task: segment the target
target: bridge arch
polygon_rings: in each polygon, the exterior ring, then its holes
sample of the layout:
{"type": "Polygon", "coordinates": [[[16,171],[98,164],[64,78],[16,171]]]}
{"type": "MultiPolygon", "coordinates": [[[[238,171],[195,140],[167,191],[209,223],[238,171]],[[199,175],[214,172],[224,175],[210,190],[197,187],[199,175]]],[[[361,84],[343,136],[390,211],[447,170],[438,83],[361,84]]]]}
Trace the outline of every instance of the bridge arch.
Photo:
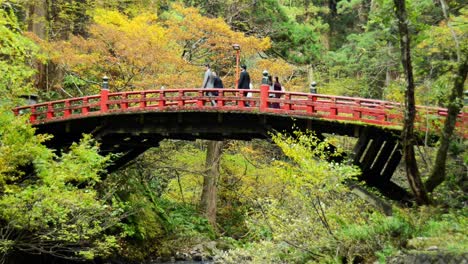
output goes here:
{"type": "MultiPolygon", "coordinates": [[[[398,140],[401,128],[400,124],[403,117],[402,105],[396,103],[367,99],[291,92],[269,91],[269,86],[262,86],[260,90],[217,89],[219,96],[211,97],[206,95],[206,89],[186,89],[139,91],[111,93],[106,89],[102,90],[100,95],[96,95],[43,103],[15,108],[15,114],[29,114],[31,123],[37,128],[38,133],[48,133],[55,136],[48,144],[54,148],[59,149],[79,140],[84,132],[94,135],[102,144],[102,153],[124,153],[111,169],[115,169],[166,138],[187,140],[202,139],[220,140],[225,139],[249,140],[255,138],[269,138],[268,133],[274,131],[312,130],[319,134],[326,133],[358,137],[354,152],[354,164],[360,166],[363,172],[362,179],[384,191],[397,188],[391,181],[391,177],[401,158],[398,140]],[[272,108],[272,103],[279,103],[280,108],[272,108]],[[269,94],[277,94],[271,99],[269,94]],[[248,93],[254,94],[249,98],[248,93]]],[[[424,107],[418,107],[419,111],[441,118],[447,113],[445,109],[424,107]]],[[[462,129],[468,115],[462,114],[460,119],[462,129]]]]}

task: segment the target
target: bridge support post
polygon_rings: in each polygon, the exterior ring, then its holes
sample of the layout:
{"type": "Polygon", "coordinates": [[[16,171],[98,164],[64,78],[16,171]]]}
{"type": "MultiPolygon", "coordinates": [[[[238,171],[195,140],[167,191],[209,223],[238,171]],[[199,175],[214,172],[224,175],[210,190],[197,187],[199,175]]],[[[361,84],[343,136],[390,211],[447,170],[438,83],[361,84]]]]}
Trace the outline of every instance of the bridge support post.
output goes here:
{"type": "Polygon", "coordinates": [[[384,136],[375,131],[370,128],[365,128],[361,133],[354,149],[354,157],[353,164],[359,166],[362,172],[360,179],[365,181],[368,185],[376,187],[378,189],[389,198],[402,201],[406,199],[410,196],[405,190],[391,181],[391,177],[396,169],[401,159],[401,145],[400,145],[397,137],[388,136],[384,136]]]}
{"type": "Polygon", "coordinates": [[[268,93],[270,86],[266,84],[262,84],[260,87],[260,111],[265,111],[268,107],[268,93]]]}

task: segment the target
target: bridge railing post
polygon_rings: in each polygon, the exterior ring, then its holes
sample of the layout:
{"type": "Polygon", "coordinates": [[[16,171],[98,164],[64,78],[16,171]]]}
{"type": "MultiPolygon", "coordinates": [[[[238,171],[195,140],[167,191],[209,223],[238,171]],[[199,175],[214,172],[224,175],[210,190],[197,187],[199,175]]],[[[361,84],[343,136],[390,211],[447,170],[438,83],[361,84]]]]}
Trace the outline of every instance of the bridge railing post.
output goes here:
{"type": "Polygon", "coordinates": [[[217,105],[222,107],[223,105],[224,107],[224,100],[221,98],[224,98],[224,91],[222,90],[218,90],[217,103],[217,105]]]}
{"type": "Polygon", "coordinates": [[[54,116],[54,111],[52,103],[48,103],[47,106],[47,110],[46,119],[52,119],[54,116]]]}
{"type": "Polygon", "coordinates": [[[35,122],[37,119],[36,107],[35,106],[31,106],[30,122],[35,122]]]}
{"type": "Polygon", "coordinates": [[[204,106],[204,100],[202,99],[203,95],[203,91],[198,91],[197,98],[198,96],[197,103],[197,107],[201,107],[200,108],[204,106]]]}
{"type": "Polygon", "coordinates": [[[362,116],[361,105],[361,101],[359,100],[355,100],[355,105],[356,105],[353,111],[353,116],[354,120],[360,120],[362,116]]]}
{"type": "Polygon", "coordinates": [[[177,104],[179,107],[183,107],[185,104],[185,102],[183,98],[184,96],[185,95],[183,90],[179,90],[178,93],[177,104]]]}
{"type": "Polygon", "coordinates": [[[307,104],[306,109],[307,113],[314,113],[315,111],[315,104],[317,100],[317,96],[312,94],[309,94],[308,96],[309,104],[307,104]]]}
{"type": "Polygon", "coordinates": [[[285,101],[283,105],[283,109],[288,111],[291,110],[291,95],[287,93],[286,95],[285,93],[285,101]]]}
{"type": "Polygon", "coordinates": [[[163,110],[164,109],[166,104],[165,103],[165,92],[162,90],[161,89],[159,96],[159,102],[158,106],[160,110],[163,110]]]}
{"type": "Polygon", "coordinates": [[[127,109],[128,109],[128,96],[126,93],[122,94],[121,99],[121,101],[120,108],[124,110],[127,109]]]}
{"type": "Polygon", "coordinates": [[[245,94],[241,88],[237,93],[236,91],[236,96],[241,98],[237,101],[237,105],[241,108],[244,108],[245,106],[244,97],[245,99],[245,94]]]}
{"type": "Polygon", "coordinates": [[[331,117],[334,117],[338,115],[338,111],[336,99],[337,98],[333,97],[330,103],[330,112],[329,112],[331,117]]]}
{"type": "Polygon", "coordinates": [[[140,91],[140,99],[139,108],[141,109],[145,109],[147,105],[146,98],[146,94],[143,90],[141,93],[140,91]]]}
{"type": "Polygon", "coordinates": [[[102,83],[101,89],[100,108],[101,112],[107,112],[108,110],[108,102],[109,86],[109,82],[108,84],[109,78],[106,76],[105,75],[102,79],[103,82],[102,83]]]}
{"type": "Polygon", "coordinates": [[[82,103],[83,104],[82,107],[82,114],[87,115],[89,112],[89,104],[88,97],[84,97],[82,103]]]}
{"type": "Polygon", "coordinates": [[[265,111],[268,107],[268,100],[269,96],[268,93],[270,86],[266,84],[262,84],[260,87],[260,111],[265,111]]]}
{"type": "Polygon", "coordinates": [[[72,114],[70,101],[68,99],[66,102],[65,100],[64,107],[64,117],[68,117],[72,114]]]}

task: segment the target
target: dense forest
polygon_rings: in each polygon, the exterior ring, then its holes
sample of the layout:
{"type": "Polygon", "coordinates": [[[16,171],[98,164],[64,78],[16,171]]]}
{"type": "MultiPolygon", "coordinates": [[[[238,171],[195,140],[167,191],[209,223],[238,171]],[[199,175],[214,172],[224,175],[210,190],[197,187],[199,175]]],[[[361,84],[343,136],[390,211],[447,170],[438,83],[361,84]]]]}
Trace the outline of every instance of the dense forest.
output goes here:
{"type": "Polygon", "coordinates": [[[468,227],[467,194],[468,158],[465,123],[455,129],[456,115],[464,108],[468,57],[468,5],[462,0],[189,0],[0,0],[0,263],[143,263],[190,259],[226,263],[411,263],[421,255],[432,264],[439,257],[465,263],[468,257],[468,227]],[[228,87],[235,87],[236,53],[231,44],[240,44],[240,63],[247,66],[254,88],[259,88],[264,70],[277,77],[287,91],[309,92],[311,82],[316,82],[318,93],[394,101],[406,106],[401,137],[403,158],[393,178],[412,195],[411,201],[390,200],[374,189],[357,182],[362,171],[348,162],[330,162],[330,155],[351,154],[357,138],[333,135],[317,135],[313,132],[271,133],[269,140],[182,141],[166,139],[117,171],[109,173],[107,168],[118,155],[101,155],[99,141],[88,134],[65,150],[47,148],[51,135],[37,134],[26,116],[15,116],[11,108],[26,104],[24,96],[37,95],[40,102],[98,94],[103,76],[108,76],[111,92],[168,88],[199,88],[202,84],[205,64],[209,63],[228,87]],[[436,135],[437,142],[415,143],[415,104],[448,108],[447,120],[437,125],[442,129],[427,132],[436,135]]]}

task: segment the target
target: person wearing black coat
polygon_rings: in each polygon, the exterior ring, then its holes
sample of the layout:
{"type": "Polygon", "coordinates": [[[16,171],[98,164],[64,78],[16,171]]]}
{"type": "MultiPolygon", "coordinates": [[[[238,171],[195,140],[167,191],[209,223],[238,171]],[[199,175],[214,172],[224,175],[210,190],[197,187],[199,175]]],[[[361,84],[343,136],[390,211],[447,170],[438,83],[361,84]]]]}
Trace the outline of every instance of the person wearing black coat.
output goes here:
{"type": "MultiPolygon", "coordinates": [[[[213,72],[214,80],[214,87],[212,88],[221,89],[219,88],[224,88],[224,87],[223,83],[221,79],[216,73],[217,72],[213,72]]],[[[215,96],[218,96],[218,91],[211,93],[215,96]]]]}
{"type": "MultiPolygon", "coordinates": [[[[282,91],[282,87],[277,76],[275,76],[275,81],[273,85],[273,90],[276,91],[282,91]]],[[[280,108],[280,104],[276,102],[274,103],[272,103],[272,108],[280,108]]],[[[282,98],[281,97],[281,94],[275,94],[274,97],[278,99],[282,98]]]]}
{"type": "Polygon", "coordinates": [[[242,65],[241,68],[241,72],[239,81],[237,89],[250,89],[250,78],[249,74],[246,70],[246,66],[244,65],[242,65]]]}

